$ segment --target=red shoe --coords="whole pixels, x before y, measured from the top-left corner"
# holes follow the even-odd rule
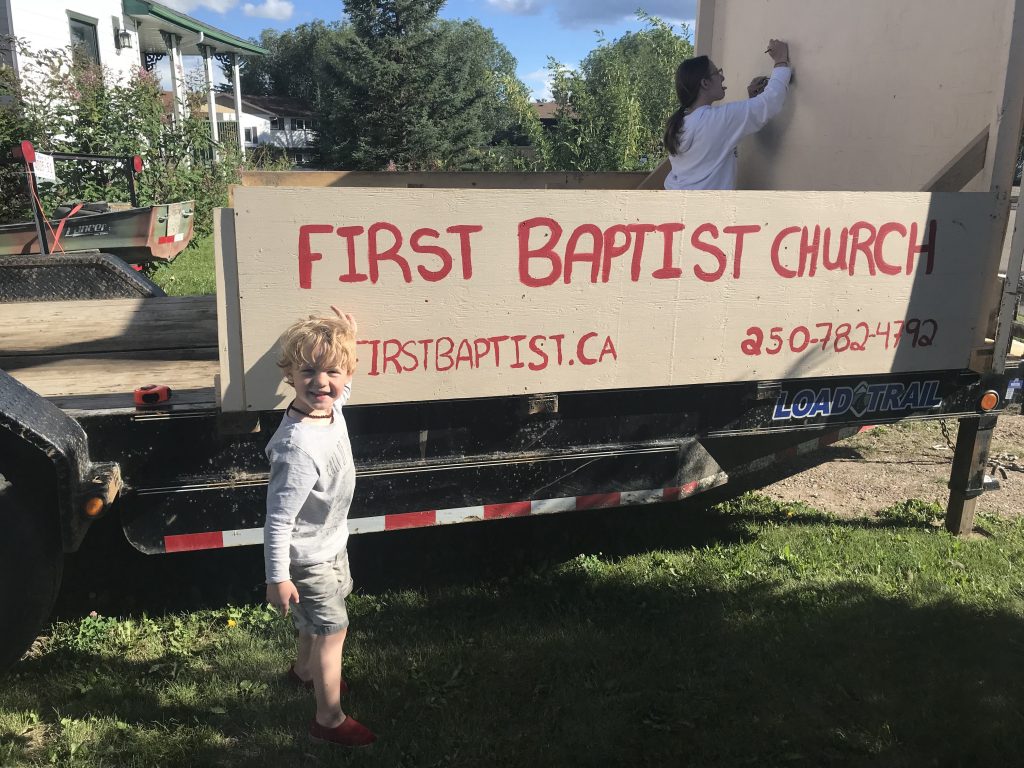
[[[339,725],[333,728],[328,728],[319,724],[314,718],[309,729],[309,736],[314,741],[333,744],[346,747],[358,747],[370,745],[377,740],[376,735],[366,727],[348,715]]]
[[[302,680],[297,674],[294,669],[294,665],[290,666],[286,676],[289,683],[296,687],[302,687],[311,691],[315,688],[312,679],[307,681]],[[348,694],[349,688],[343,677],[340,682],[340,695],[344,696]]]

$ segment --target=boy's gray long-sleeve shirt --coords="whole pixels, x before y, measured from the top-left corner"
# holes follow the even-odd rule
[[[333,422],[326,426],[293,418],[286,412],[279,427],[265,449],[271,465],[264,530],[264,551],[267,583],[277,583],[290,579],[290,563],[305,565],[331,560],[346,547],[348,536],[347,518],[355,487],[355,475],[351,447],[342,408],[352,392],[350,383],[335,404]]]

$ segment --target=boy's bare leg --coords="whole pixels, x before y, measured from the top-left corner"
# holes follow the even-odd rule
[[[341,671],[341,655],[347,630],[328,635],[319,635],[312,638],[311,668],[317,707],[316,720],[320,725],[330,728],[340,725],[346,718],[341,708],[340,693]]]
[[[303,680],[308,680],[313,676],[312,665],[312,653],[314,636],[310,634],[299,632],[298,636],[297,651],[297,657],[294,667],[296,674]]]

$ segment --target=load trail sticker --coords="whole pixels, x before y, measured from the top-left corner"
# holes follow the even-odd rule
[[[833,417],[849,415],[859,418],[867,414],[896,413],[938,407],[942,401],[938,396],[939,380],[929,380],[922,382],[917,381],[906,384],[895,382],[870,384],[862,381],[854,387],[844,386],[800,389],[794,393],[789,390],[783,390],[775,405],[773,421],[820,417]]]

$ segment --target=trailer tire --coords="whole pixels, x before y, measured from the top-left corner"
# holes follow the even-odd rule
[[[31,502],[27,488],[48,488],[45,482],[31,482],[32,475],[16,475],[26,479],[15,484],[0,467],[0,586],[0,612],[5,630],[0,635],[0,672],[9,668],[28,650],[49,617],[59,590],[63,567],[63,553],[59,529],[59,521],[55,505],[46,501]]]

